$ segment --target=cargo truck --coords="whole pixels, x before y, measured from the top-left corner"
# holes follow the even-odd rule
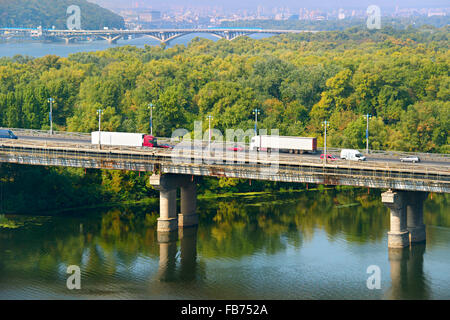
[[[96,131],[91,133],[91,143],[104,145],[117,146],[140,147],[167,147],[165,146],[158,146],[156,137],[149,135],[141,133],[112,132],[100,132]]]
[[[273,151],[295,153],[300,153],[302,154],[306,152],[311,153],[315,153],[317,149],[317,139],[313,137],[302,137],[280,136],[261,135],[252,137],[250,144],[250,151],[265,151],[269,152]]]

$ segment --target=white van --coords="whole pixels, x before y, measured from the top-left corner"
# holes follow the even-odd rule
[[[340,158],[343,159],[347,160],[360,161],[365,161],[366,159],[366,157],[361,154],[358,150],[354,149],[345,149],[341,150]]]

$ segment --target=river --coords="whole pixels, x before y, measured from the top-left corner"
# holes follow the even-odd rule
[[[387,233],[389,226],[389,211],[381,204],[379,192],[356,189],[330,190],[232,196],[199,200],[200,223],[198,227],[185,229],[172,242],[162,243],[157,241],[156,223],[158,204],[156,200],[145,204],[110,208],[66,211],[51,215],[34,216],[20,215],[0,215],[0,299],[450,299],[450,222],[448,196],[432,194],[425,203],[424,218],[427,228],[427,243],[407,249],[392,250],[387,248]],[[69,290],[66,286],[68,265],[80,266],[81,272],[81,290]],[[371,275],[366,268],[375,265],[380,269],[381,289],[368,289],[367,280]]]
[[[82,42],[66,44],[63,42],[56,42],[52,43],[35,41],[9,41],[0,43],[0,57],[12,57],[15,55],[19,55],[36,57],[40,57],[51,54],[66,57],[70,54],[80,52],[86,52],[104,50],[112,47],[130,45],[142,48],[146,45],[154,46],[160,44],[160,42],[154,39],[147,37],[142,37],[128,40],[119,39],[116,44],[109,45],[107,41],[102,40],[87,42]],[[172,40],[168,43],[168,47],[172,47],[176,45],[187,45],[190,41],[196,37],[200,37],[216,41],[219,39],[211,34],[189,34]],[[257,34],[249,36],[252,38],[259,39],[272,36],[269,34]]]

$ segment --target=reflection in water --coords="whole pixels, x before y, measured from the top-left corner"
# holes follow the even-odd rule
[[[426,244],[418,244],[409,248],[398,249],[389,248],[389,255],[391,282],[391,288],[387,294],[387,299],[429,299],[429,290],[426,277],[423,268],[424,261],[423,257],[426,250]]]
[[[179,230],[180,245],[181,251],[181,264],[179,276],[182,281],[191,281],[196,279],[197,267],[197,237],[198,227],[192,227],[190,228],[184,228]]]
[[[95,210],[56,217],[3,216],[0,231],[0,298],[16,299],[39,298],[115,298],[272,299],[352,299],[368,298],[409,299],[450,298],[450,275],[441,270],[450,267],[448,243],[450,239],[450,220],[446,211],[448,204],[446,197],[436,196],[426,202],[424,211],[428,237],[424,259],[425,245],[399,250],[388,250],[386,236],[389,226],[388,210],[382,205],[378,195],[349,189],[342,192],[331,190],[320,192],[248,196],[199,201],[200,224],[195,228],[180,229],[179,233],[166,237],[156,232],[157,205],[124,207],[101,211]],[[374,263],[392,274],[382,282],[383,292],[366,290],[366,268]],[[82,272],[82,291],[69,293],[65,286],[68,265],[79,265]]]
[[[197,266],[197,237],[198,227],[190,227],[188,228],[180,228],[178,234],[180,245],[180,250],[179,255],[180,259],[179,270],[177,270],[177,255],[178,257],[176,232],[158,234],[159,244],[159,266],[156,278],[161,281],[171,282],[176,281],[191,281],[196,278]]]

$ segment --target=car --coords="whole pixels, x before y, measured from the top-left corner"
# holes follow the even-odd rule
[[[411,162],[413,163],[420,162],[420,158],[416,156],[411,155],[409,156],[408,156],[401,158],[400,159],[401,162]]]
[[[238,151],[242,151],[245,149],[241,146],[239,145],[235,145],[233,146],[228,148],[229,151],[236,151],[234,152]]]
[[[329,154],[328,154],[327,155],[327,160],[334,161],[338,159],[333,155]],[[324,154],[321,154],[320,157],[320,159],[324,159]]]
[[[18,138],[11,130],[3,129],[1,130],[0,131],[0,138],[5,139],[18,139]]]

